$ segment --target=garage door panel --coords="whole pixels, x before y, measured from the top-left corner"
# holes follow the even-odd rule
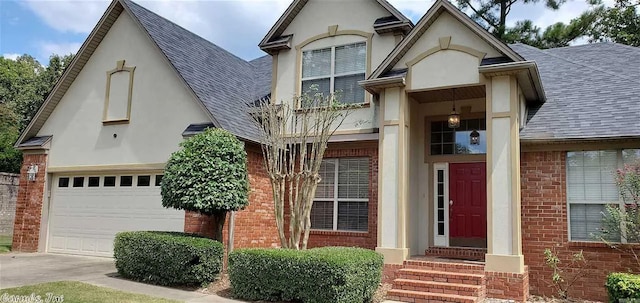
[[[184,225],[184,212],[162,207],[159,186],[132,187],[103,187],[104,176],[100,176],[100,187],[88,187],[85,181],[84,187],[57,187],[59,178],[67,178],[67,176],[55,176],[51,206],[49,230],[49,251],[76,254],[107,256],[112,256],[113,242],[116,233],[123,231],[148,230],[183,231]],[[74,176],[68,176],[72,181]]]

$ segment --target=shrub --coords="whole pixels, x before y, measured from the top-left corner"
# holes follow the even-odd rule
[[[239,298],[249,300],[289,301],[316,302],[369,302],[380,283],[383,264],[383,257],[374,251],[358,248],[332,247],[326,247],[307,250],[273,249],[242,249],[232,252],[229,256],[229,275],[234,294]]]
[[[627,273],[610,273],[607,278],[606,286],[609,297],[609,302],[623,302],[623,299],[640,299],[640,275],[631,274]]]
[[[114,254],[116,269],[121,276],[138,281],[161,285],[203,285],[213,281],[220,272],[222,267],[223,245],[219,242],[196,235],[174,232],[135,231],[117,233],[114,244]]]
[[[173,153],[166,165],[161,185],[162,205],[166,207],[196,212],[211,217],[215,222],[213,231],[214,239],[222,242],[222,232],[227,212],[241,210],[249,204],[248,193],[247,155],[243,143],[232,134],[222,129],[210,129],[187,139],[180,144],[181,149]]]

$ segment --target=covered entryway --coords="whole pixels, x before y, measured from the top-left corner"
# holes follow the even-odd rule
[[[52,191],[50,206],[47,251],[51,252],[111,257],[113,253],[113,242],[115,234],[122,231],[147,230],[184,231],[184,211],[163,208],[161,204],[160,187],[161,173],[131,173],[129,174],[79,175],[69,174],[53,175],[51,187]]]
[[[450,170],[449,177],[450,197],[449,218],[450,232],[449,239],[450,246],[461,247],[477,247],[486,248],[486,233],[487,229],[486,202],[486,164],[482,162],[480,163],[453,163],[449,165]]]

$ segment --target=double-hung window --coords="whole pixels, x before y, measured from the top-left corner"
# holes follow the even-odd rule
[[[311,213],[311,228],[319,230],[334,230],[367,232],[368,228],[369,181],[369,158],[340,158],[338,159],[324,159],[320,169],[321,181],[318,185]]]
[[[345,45],[332,47],[328,48],[304,51],[302,55],[302,93],[322,93],[325,98],[334,92],[338,101],[345,104],[356,104],[365,102],[365,93],[363,88],[358,85],[358,81],[365,80],[366,64],[366,42],[362,42]],[[311,89],[315,84],[317,91]],[[303,103],[302,106],[308,106]]]
[[[626,149],[628,150],[608,150],[567,152],[567,196],[568,204],[570,237],[572,241],[594,241],[593,235],[598,235],[602,226],[602,219],[606,212],[606,205],[616,204],[622,205],[620,194],[615,182],[615,172],[625,164],[635,163],[639,158],[640,150]]]

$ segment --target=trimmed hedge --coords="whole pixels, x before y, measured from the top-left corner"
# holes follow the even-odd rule
[[[123,277],[138,281],[161,285],[204,285],[213,281],[221,271],[223,254],[223,245],[219,242],[193,234],[174,232],[138,231],[134,232],[122,232],[117,234],[114,243],[114,251],[115,265],[118,272]]]
[[[299,251],[286,249],[240,249],[233,252],[229,255],[229,276],[234,294],[238,298],[250,300],[321,302],[369,302],[380,284],[383,265],[383,256],[373,251],[359,248],[333,247],[325,247]]]
[[[607,278],[606,286],[609,297],[609,302],[621,302],[625,299],[640,299],[640,275],[625,273],[610,273]]]

